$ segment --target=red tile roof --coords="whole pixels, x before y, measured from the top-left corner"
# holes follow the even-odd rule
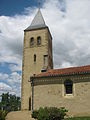
[[[56,69],[51,69],[46,72],[43,72],[34,76],[35,77],[44,77],[53,76],[57,76],[70,75],[74,75],[83,74],[90,73],[90,65],[87,65],[87,66],[73,67],[68,68]]]

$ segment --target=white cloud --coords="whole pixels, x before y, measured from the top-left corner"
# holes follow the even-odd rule
[[[55,1],[50,0],[46,0],[41,9],[43,15],[47,25],[49,26],[51,33],[53,37],[53,42],[54,64],[55,68],[83,65],[90,64],[90,12],[89,14],[90,8],[90,0],[54,0]],[[36,13],[37,9],[38,8],[30,8],[30,7],[25,9],[24,13],[21,15],[16,15],[11,17],[7,16],[0,16],[0,63],[10,63],[10,68],[13,73],[9,76],[8,81],[14,90],[17,90],[14,92],[18,93],[17,86],[18,86],[20,92],[20,87],[21,77],[17,72],[17,71],[21,71],[22,65],[21,60],[22,62],[22,55],[23,41],[24,37],[23,30],[29,26],[32,20]],[[61,1],[64,1],[62,5]],[[18,85],[13,85],[16,84]]]
[[[0,73],[0,93],[1,95],[4,91],[4,93],[8,92],[14,94],[18,94],[16,95],[21,96],[21,75],[20,74],[16,72],[12,72],[10,75],[2,73]]]
[[[1,82],[0,85],[0,91],[5,90],[11,90],[11,87],[10,86],[6,84]]]
[[[10,64],[9,67],[12,72],[21,71],[22,67],[22,63],[20,61],[21,64],[16,65],[14,64]]]
[[[25,29],[30,25],[31,21],[33,18],[35,14],[36,10],[36,7],[35,10],[33,10],[30,8],[28,8],[30,13],[27,14],[29,15],[16,15],[11,17],[7,16],[0,16],[0,63],[12,63],[10,64],[14,63],[12,64],[14,65],[10,66],[11,71],[13,67],[14,68],[13,71],[17,71],[22,69],[22,53],[23,45],[24,33],[24,29]],[[26,13],[28,12],[24,12],[24,14]],[[27,11],[26,8],[25,11]],[[15,65],[16,63],[16,67]]]
[[[0,73],[0,80],[4,80],[8,78],[10,76],[7,74]]]
[[[15,72],[11,73],[8,79],[9,84],[14,85],[17,83],[21,83],[21,75],[19,73]]]
[[[54,2],[50,0],[49,2],[44,5],[45,9],[42,10],[42,11],[44,14],[46,21],[50,27],[51,33],[52,31],[53,39],[54,59],[54,63],[55,67],[59,67],[58,68],[62,67],[74,66],[90,64],[90,27],[90,13],[89,15],[90,7],[90,1],[88,0],[78,0],[72,1],[74,0],[66,0],[65,5],[66,7],[65,12],[60,11],[60,7],[58,7],[62,4],[59,4],[59,0],[55,0]],[[52,8],[51,6],[52,4]],[[63,65],[64,63],[64,66]]]

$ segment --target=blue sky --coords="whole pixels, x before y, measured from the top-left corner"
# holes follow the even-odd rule
[[[43,15],[46,25],[48,25],[52,35],[53,39],[53,50],[54,68],[61,68],[65,67],[76,66],[89,65],[90,63],[90,12],[89,14],[90,8],[90,0],[74,0],[76,1],[70,0],[42,0],[41,3],[41,11]],[[38,4],[37,0],[0,0],[0,95],[4,92],[9,92],[16,95],[20,96],[21,91],[21,87],[22,59],[23,42],[24,36],[24,32],[23,30],[29,26],[34,17],[37,12],[38,8]]]
[[[38,0],[0,0],[0,15],[12,16],[16,14],[22,14],[25,8],[29,7],[38,6]]]

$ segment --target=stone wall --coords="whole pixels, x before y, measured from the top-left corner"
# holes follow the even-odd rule
[[[35,81],[34,84],[34,109],[38,109],[39,107],[43,107],[48,106],[48,107],[52,106],[57,107],[65,107],[69,110],[69,114],[72,115],[87,115],[89,114],[90,116],[90,74],[89,76],[83,75],[79,75],[81,76],[76,76],[62,77],[58,77],[54,78],[56,77],[49,78],[51,77],[45,78],[39,78],[38,80],[38,78],[33,81]],[[64,81],[67,79],[69,79],[73,81],[73,94],[71,95],[67,95],[65,94]]]
[[[16,111],[14,112],[9,112],[6,117],[5,120],[36,120],[32,118],[31,113],[30,111]]]
[[[48,47],[49,34],[50,34],[48,30],[48,28],[44,28],[42,29],[35,30],[29,31],[25,31],[24,36],[24,41],[23,56],[23,60],[22,75],[22,88],[21,93],[22,91],[22,97],[21,106],[22,110],[28,110],[29,108],[29,99],[31,96],[31,86],[29,80],[30,80],[30,76],[34,75],[32,74],[36,74],[40,73],[44,63],[43,62],[43,57],[44,55],[48,55],[49,51],[48,53],[48,49],[49,45]],[[33,37],[34,37],[34,46],[32,47],[30,47],[30,38]],[[40,36],[41,38],[41,45],[39,46],[37,46],[37,37]],[[36,62],[34,62],[34,54],[36,54]],[[49,64],[49,61],[48,62]]]

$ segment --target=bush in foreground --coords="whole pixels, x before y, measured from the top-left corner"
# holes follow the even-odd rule
[[[32,119],[33,118],[40,120],[61,120],[65,118],[63,117],[65,117],[67,112],[68,112],[63,106],[63,108],[49,107],[44,107],[46,108],[41,108],[38,110],[33,111],[32,115]]]
[[[5,120],[5,118],[7,114],[7,112],[5,111],[0,110],[0,120]]]

